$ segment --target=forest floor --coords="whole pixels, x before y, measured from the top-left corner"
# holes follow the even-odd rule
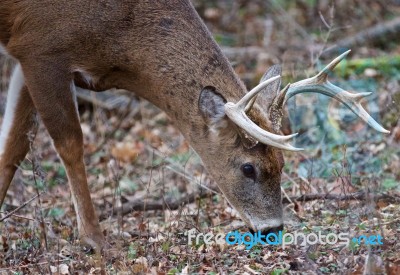
[[[233,230],[247,231],[236,212],[224,198],[215,183],[207,174],[199,158],[165,114],[149,103],[129,95],[136,107],[126,110],[110,110],[85,102],[80,103],[81,123],[85,138],[85,157],[92,198],[110,249],[106,249],[102,257],[82,250],[77,241],[76,219],[64,168],[53,148],[46,130],[41,124],[29,154],[17,173],[1,211],[0,218],[23,204],[27,204],[0,223],[0,274],[146,274],[400,274],[400,35],[397,26],[397,36],[390,33],[358,41],[350,40],[365,29],[380,25],[385,30],[384,22],[399,19],[400,5],[398,1],[273,1],[214,1],[196,0],[195,6],[248,88],[254,87],[268,66],[282,63],[284,84],[314,74],[348,46],[353,50],[344,63],[330,78],[335,84],[355,92],[374,92],[363,105],[392,134],[386,135],[378,133],[333,100],[314,95],[301,95],[290,101],[283,133],[300,132],[294,143],[307,149],[301,153],[285,153],[285,165],[282,176],[282,196],[284,200],[285,232],[311,234],[347,233],[350,238],[362,236],[381,236],[383,244],[350,243],[291,245],[257,245],[247,250],[245,245],[188,243],[187,231],[194,229],[198,233],[225,234]],[[4,114],[6,91],[0,93],[0,114]]]

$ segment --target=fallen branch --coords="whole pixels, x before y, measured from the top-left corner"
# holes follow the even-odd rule
[[[91,103],[91,104],[102,108],[108,110],[114,110],[123,112],[127,109],[136,109],[139,105],[139,101],[130,96],[127,95],[125,90],[121,90],[113,89],[107,91],[101,92],[94,92],[77,87],[77,92],[76,97],[81,101]]]
[[[180,207],[194,202],[198,199],[202,199],[215,194],[205,191],[207,192],[195,193],[187,195],[180,199],[169,199],[153,201],[148,201],[140,199],[125,203],[114,212],[117,213],[121,213],[124,215],[136,211],[163,210],[167,209],[172,210],[176,210]],[[393,196],[386,194],[378,194],[366,193],[363,191],[347,194],[307,194],[299,196],[293,196],[288,198],[284,197],[282,203],[288,204],[294,201],[305,202],[316,200],[335,200],[339,201],[354,200],[363,200],[372,199],[376,201],[381,200],[386,200],[392,203],[400,203],[400,197]],[[100,220],[104,220],[110,217],[106,214],[100,215]]]
[[[347,194],[306,194],[299,196],[294,196],[289,199],[292,201],[304,202],[316,200],[335,200],[339,201],[354,200],[365,200],[369,199],[377,201],[381,200],[385,200],[389,201],[393,203],[400,203],[400,197],[391,196],[387,194],[378,194],[366,193],[363,191]],[[283,198],[283,203],[286,204],[291,203],[287,198]]]
[[[363,45],[364,46],[367,44],[373,44],[386,43],[389,41],[399,40],[400,36],[400,17],[397,17],[387,22],[381,23],[374,26],[366,29],[356,34],[344,39],[339,41],[333,46],[327,49],[324,53],[330,52],[338,48],[343,48],[348,49]]]
[[[122,206],[113,211],[116,213],[120,213],[123,215],[130,213],[133,211],[142,211],[159,210],[163,210],[167,209],[172,210],[176,210],[185,205],[193,203],[198,199],[205,198],[213,194],[210,192],[205,192],[197,193],[198,192],[187,195],[180,199],[173,199],[167,198],[163,200],[152,201],[148,201],[141,199],[139,199],[122,204]],[[109,218],[109,215],[103,213],[100,217],[101,221]]]
[[[2,222],[8,218],[12,216],[17,212],[26,206],[34,200],[46,192],[44,191],[43,191],[27,201],[20,206],[15,209],[0,219],[0,222]]]

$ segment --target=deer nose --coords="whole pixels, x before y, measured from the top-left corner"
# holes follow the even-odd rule
[[[284,227],[284,225],[282,224],[276,227],[270,228],[269,228],[261,230],[260,231],[263,235],[267,236],[268,234],[273,233],[277,235],[280,232],[278,231],[283,231]],[[256,233],[253,229],[249,228],[249,230],[252,234]]]

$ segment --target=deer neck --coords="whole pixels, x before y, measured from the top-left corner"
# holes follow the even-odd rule
[[[211,86],[227,100],[235,103],[246,93],[246,89],[228,61],[222,53],[219,47],[191,5],[190,10],[180,13],[192,15],[186,19],[176,16],[179,12],[165,14],[162,18],[154,19],[157,24],[151,25],[141,34],[135,36],[141,38],[134,42],[132,52],[139,47],[143,49],[138,56],[134,56],[136,66],[135,70],[139,76],[131,89],[138,95],[148,100],[166,112],[196,151],[203,147],[200,143],[209,142],[206,134],[209,130],[199,111],[198,104],[200,93],[204,87]],[[156,34],[152,37],[145,36],[147,33]]]
[[[117,17],[124,18],[113,23],[114,15],[109,19],[104,18],[105,25],[99,25],[91,26],[91,31],[100,33],[107,29],[110,33],[118,33],[118,36],[113,36],[101,41],[106,51],[102,52],[96,48],[95,55],[82,62],[82,54],[75,58],[79,70],[87,72],[89,76],[80,79],[88,79],[92,77],[95,85],[87,88],[98,90],[103,90],[114,87],[130,90],[139,96],[146,99],[166,112],[197,152],[202,147],[199,142],[209,142],[206,137],[200,140],[198,136],[208,131],[205,121],[201,117],[198,106],[199,95],[204,87],[211,86],[228,101],[237,102],[246,92],[245,88],[189,1],[175,1],[158,3],[156,0],[153,5],[144,5],[138,4]]]
[[[199,139],[199,136],[206,137],[206,133],[209,132],[208,126],[201,115],[198,105],[200,94],[204,87],[211,86],[228,101],[237,102],[244,94],[246,90],[240,80],[236,75],[228,62],[223,56],[213,41],[210,41],[208,51],[203,48],[207,53],[185,51],[180,64],[172,64],[160,62],[157,66],[160,70],[159,78],[155,79],[146,91],[139,94],[166,112],[185,137],[191,144],[199,142],[208,142],[207,139]]]

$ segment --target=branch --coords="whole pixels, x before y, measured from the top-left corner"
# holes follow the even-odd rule
[[[290,197],[290,200],[293,201],[304,202],[316,200],[335,200],[339,201],[354,200],[365,200],[372,199],[376,201],[381,200],[386,200],[395,203],[400,203],[400,197],[395,196],[391,196],[387,194],[378,194],[366,193],[363,191],[347,194],[319,194],[321,193],[313,194],[308,194],[297,196]],[[287,204],[291,202],[286,198],[283,198],[283,204]]]
[[[207,191],[199,193],[197,192],[187,195],[180,199],[175,199],[167,198],[164,200],[148,201],[141,199],[134,200],[126,203],[122,204],[122,206],[114,210],[114,213],[120,213],[123,215],[131,213],[133,211],[142,211],[159,210],[163,210],[167,209],[172,210],[176,210],[185,205],[193,203],[198,199],[202,199],[214,194]],[[99,216],[101,221],[109,218],[109,214],[103,214]]]
[[[339,41],[333,46],[326,50],[325,53],[334,50],[338,48],[344,48],[348,49],[367,44],[371,44],[386,43],[389,41],[398,40],[400,37],[400,17],[397,17],[387,22],[381,23],[374,26],[361,31],[356,34],[346,38]]]
[[[76,97],[81,101],[87,102],[107,110],[115,110],[123,112],[127,109],[137,109],[139,105],[139,101],[131,96],[127,96],[127,94],[124,90],[112,89],[107,91],[101,92],[95,92],[77,87],[76,88],[77,92]]]
[[[125,203],[114,212],[123,214],[123,215],[131,213],[133,211],[166,210],[164,209],[176,210],[180,207],[194,202],[198,199],[202,199],[214,194],[208,191],[205,192],[197,193],[192,193],[180,199],[169,199],[153,201],[147,201],[140,199]],[[386,200],[395,203],[400,203],[400,197],[395,196],[391,196],[387,194],[378,194],[366,193],[362,191],[351,193],[346,195],[338,194],[307,194],[299,196],[293,196],[289,198],[283,198],[283,203],[288,204],[294,201],[303,202],[318,200],[335,200],[339,201],[354,200],[366,200],[370,199],[379,200]],[[104,220],[108,218],[109,214],[102,214],[99,220]]]
[[[15,209],[6,215],[2,218],[1,217],[0,222],[2,222],[10,217],[20,210],[26,206],[34,200],[46,192],[45,191],[38,193],[38,194],[24,203],[20,206]]]

